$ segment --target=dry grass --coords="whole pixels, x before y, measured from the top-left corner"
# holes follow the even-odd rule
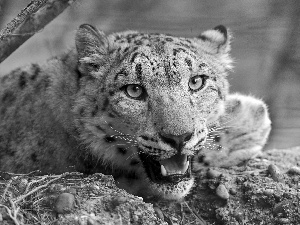
[[[1,194],[0,205],[5,211],[2,210],[2,216],[5,218],[9,217],[15,225],[24,224],[36,224],[41,222],[39,221],[44,221],[44,224],[50,224],[54,222],[53,212],[48,204],[46,204],[45,197],[45,193],[48,189],[51,184],[55,183],[59,183],[60,179],[68,174],[60,175],[56,175],[34,176],[34,173],[28,174],[23,174],[1,173],[0,194]]]

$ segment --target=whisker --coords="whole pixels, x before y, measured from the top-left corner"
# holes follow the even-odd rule
[[[129,155],[126,159],[126,160],[133,159],[134,156],[139,154],[137,152],[133,152],[133,153]]]

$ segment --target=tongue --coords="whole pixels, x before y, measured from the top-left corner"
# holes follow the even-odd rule
[[[166,159],[160,161],[161,167],[161,172],[163,176],[175,174],[184,174],[188,168],[189,164],[189,162],[187,159],[187,155],[183,154],[176,154],[170,158]]]

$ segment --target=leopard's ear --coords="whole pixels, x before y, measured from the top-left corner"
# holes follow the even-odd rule
[[[201,42],[201,47],[206,51],[212,54],[227,54],[229,53],[231,48],[230,43],[231,39],[231,35],[230,33],[225,26],[221,25],[217,26],[211,30],[207,30],[197,37]]]
[[[222,63],[226,69],[232,69],[233,67],[232,63],[233,61],[229,54],[231,49],[231,34],[225,26],[221,25],[220,25],[211,30],[208,30],[204,32],[199,36],[196,39],[196,43],[197,47],[206,52],[210,54],[214,55],[219,58],[221,64]]]
[[[108,40],[104,33],[103,32],[98,30],[94,27],[88,24],[82,24],[78,29],[77,31],[75,40],[78,57],[79,62],[85,64],[89,64],[95,67],[100,66],[104,63],[102,61],[104,58],[108,53]]]

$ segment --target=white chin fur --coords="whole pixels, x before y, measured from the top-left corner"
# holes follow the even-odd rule
[[[189,192],[193,186],[194,182],[194,178],[191,178],[191,179],[184,181],[182,181],[177,184],[160,184],[152,182],[150,182],[150,187],[153,192],[156,195],[158,195],[165,199],[172,200],[179,200],[185,197]]]

